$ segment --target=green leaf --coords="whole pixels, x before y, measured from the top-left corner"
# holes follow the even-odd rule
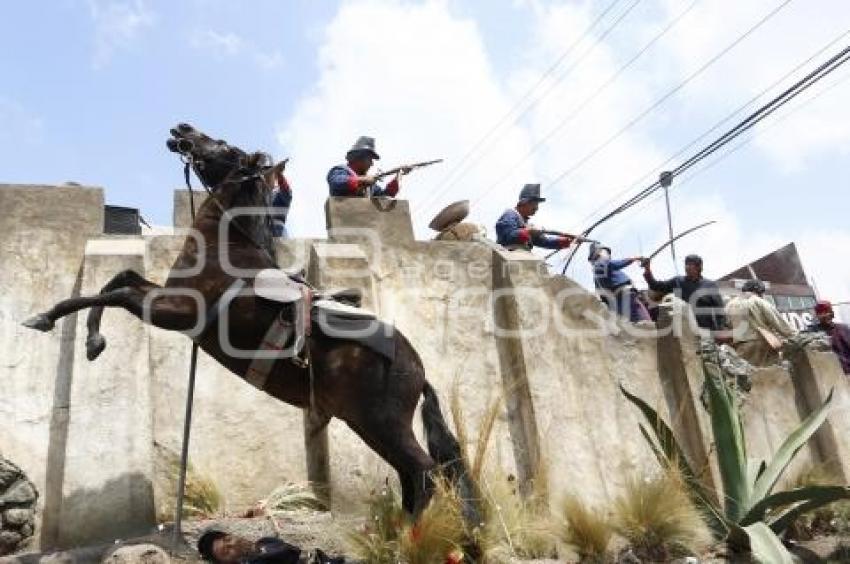
[[[734,522],[738,522],[749,503],[751,488],[747,478],[747,466],[745,446],[741,425],[734,399],[718,368],[711,363],[704,363],[705,383],[709,398],[710,414],[714,440],[724,492],[726,518]]]
[[[814,504],[809,510],[843,499],[850,499],[850,487],[844,486],[835,486],[813,485],[777,493],[769,496],[756,503],[746,516],[741,520],[740,524],[745,526],[765,519],[767,512],[771,510],[804,502],[804,505]],[[771,526],[778,535],[788,524],[778,529]],[[789,511],[796,511],[800,504]],[[774,521],[775,522],[785,518],[784,516]],[[797,515],[803,514],[798,512]]]
[[[730,536],[729,543],[739,550],[746,549],[750,550],[753,560],[761,564],[795,564],[793,557],[770,528],[762,522],[758,522],[743,528],[735,526]]]
[[[775,495],[780,495],[800,491],[807,491],[808,496],[799,500],[807,500],[790,509],[779,517],[772,520],[769,524],[772,530],[778,534],[782,532],[798,518],[802,515],[829,504],[842,499],[850,499],[850,487],[840,486],[810,486],[789,492],[783,492]]]
[[[768,496],[783,472],[796,454],[817,430],[827,417],[834,390],[830,390],[830,392],[822,405],[805,419],[796,430],[792,432],[779,448],[761,476],[754,485],[752,498],[757,501]]]

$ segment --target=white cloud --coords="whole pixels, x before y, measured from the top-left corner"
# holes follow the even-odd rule
[[[666,10],[636,8],[604,44],[600,45],[518,123],[499,128],[479,165],[472,166],[449,192],[438,197],[446,174],[587,27],[599,11],[590,3],[525,2],[533,21],[528,44],[514,46],[524,54],[518,67],[502,77],[495,72],[477,22],[454,16],[449,4],[435,0],[418,4],[366,0],[345,2],[324,32],[319,57],[319,76],[313,88],[300,99],[291,117],[278,128],[281,147],[293,158],[289,172],[296,193],[291,221],[297,236],[320,235],[324,227],[322,206],[328,191],[323,177],[359,134],[375,135],[385,167],[411,160],[447,157],[441,169],[427,169],[409,176],[401,196],[410,200],[418,236],[429,236],[424,226],[441,206],[465,197],[474,201],[470,219],[485,224],[490,232],[498,212],[512,205],[522,183],[539,179],[549,199],[535,220],[544,226],[569,230],[584,228],[599,206],[627,187],[629,196],[653,180],[658,165],[671,153],[668,131],[690,139],[834,37],[842,23],[803,3],[792,4],[666,103],[556,185],[550,183],[667,92],[776,5],[770,1],[748,3],[734,10],[702,2],[627,72],[601,94],[594,94],[598,87],[685,6],[670,0]],[[845,245],[850,232],[841,230],[826,235],[812,228],[789,233],[783,224],[765,222],[758,210],[735,208],[727,202],[736,184],[720,180],[674,200],[676,225],[680,229],[713,218],[721,223],[687,240],[680,250],[704,255],[708,274],[717,277],[796,239],[805,263],[823,293],[850,294],[844,284],[850,273],[835,261],[821,260],[819,243],[830,236]],[[834,92],[811,105],[776,128],[783,134],[758,137],[751,146],[781,167],[805,166],[809,158],[850,145],[847,108],[838,108],[846,97]],[[625,255],[644,253],[668,237],[662,205],[658,201],[601,228],[597,234]],[[583,252],[569,273],[580,282],[591,285]],[[565,119],[567,124],[528,159],[519,162],[531,147]],[[587,41],[554,76],[559,76],[591,42]],[[673,274],[672,265],[659,260],[659,274]],[[576,107],[592,95],[593,101],[575,113]],[[834,2],[835,11],[848,9]]]
[[[189,43],[194,49],[203,51],[220,58],[241,57],[246,57],[251,60],[260,68],[267,71],[279,69],[284,65],[284,55],[278,50],[267,52],[261,49],[252,42],[233,32],[221,32],[211,29],[197,29],[191,35]]]
[[[152,26],[155,19],[154,15],[144,0],[130,0],[126,1],[112,0],[88,0],[89,11],[94,23],[95,29],[93,63],[96,69],[107,65],[116,50],[128,48],[140,35],[145,28]]]

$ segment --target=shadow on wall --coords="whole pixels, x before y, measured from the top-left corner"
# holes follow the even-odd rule
[[[138,536],[149,533],[155,525],[153,486],[149,477],[134,471],[109,480],[101,487],[96,489],[84,488],[75,490],[63,498],[59,526],[58,547],[70,547]]]

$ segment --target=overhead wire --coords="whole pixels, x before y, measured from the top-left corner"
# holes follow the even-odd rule
[[[551,187],[569,177],[620,137],[677,93],[694,79],[728,53],[772,18],[793,0],[784,0],[780,3],[737,38],[693,72],[681,82],[632,119],[619,130],[564,171],[556,176],[550,183]]]
[[[654,36],[635,53],[631,58],[622,65],[588,96],[569,114],[563,118],[529,149],[527,153],[520,159],[507,168],[505,174],[500,175],[499,179],[487,186],[483,191],[479,190],[480,195],[473,201],[473,205],[479,201],[487,193],[502,183],[508,177],[507,173],[522,164],[578,115],[586,107],[599,99],[599,95],[611,85],[643,55],[656,43],[673,28],[695,7],[699,0],[694,0],[691,4],[677,15],[669,22]]]
[[[515,111],[530,97],[576,48],[590,35],[593,30],[621,0],[613,0],[591,23],[577,40],[572,43],[562,54],[541,76],[538,80],[485,135],[480,138],[474,145],[444,177],[438,184],[441,188],[425,202],[426,209],[431,207],[450,187],[454,186],[470,167],[480,161],[482,156],[486,151],[482,152],[470,163],[465,165],[471,156],[491,138],[494,133],[507,123],[514,124],[522,118],[538,103],[551,93],[555,86],[570,74],[593,50],[601,41],[617,27],[620,23],[637,5],[642,0],[632,0],[631,4],[596,38],[590,48],[582,53],[560,76],[556,78],[542,94],[532,101],[516,116],[512,117]],[[451,182],[446,184],[459,170],[460,173]]]
[[[850,46],[848,46],[774,98],[769,101],[707,146],[702,149],[670,172],[672,179],[715,152],[765,119],[792,99],[835,70],[850,59]],[[595,222],[581,234],[586,236],[600,225],[615,216],[632,207],[643,200],[662,187],[659,179],[645,188],[628,200]],[[575,249],[567,259],[564,269],[564,273],[575,253]],[[576,251],[579,245],[575,246]]]
[[[716,122],[708,129],[681,147],[664,161],[650,170],[639,178],[629,184],[626,188],[610,197],[582,219],[582,223],[588,221],[608,205],[647,180],[683,154],[689,149],[707,137],[733,118],[738,115],[755,102],[826,51],[850,34],[850,28],[839,34],[808,57],[796,65],[741,105]]]

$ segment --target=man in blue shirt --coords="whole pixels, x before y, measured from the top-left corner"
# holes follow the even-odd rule
[[[331,196],[346,197],[395,197],[400,189],[400,177],[411,170],[403,169],[398,172],[393,180],[383,187],[378,184],[376,178],[368,173],[374,161],[380,158],[375,149],[375,140],[371,137],[361,136],[355,143],[346,155],[347,164],[334,166],[328,173],[327,178]]]
[[[530,250],[535,246],[551,249],[559,249],[568,247],[572,242],[572,237],[549,235],[528,224],[528,219],[537,212],[539,203],[546,200],[540,196],[540,184],[526,184],[521,190],[516,207],[505,211],[500,217],[496,224],[497,243],[510,250],[521,249]]]
[[[622,259],[611,259],[611,248],[597,243],[592,243],[590,249],[588,260],[592,263],[595,287],[600,291],[600,296],[610,310],[633,322],[650,320],[649,314],[645,307],[638,299],[637,292],[632,283],[631,279],[623,272],[624,268],[636,262],[641,262],[643,257],[634,257]]]

